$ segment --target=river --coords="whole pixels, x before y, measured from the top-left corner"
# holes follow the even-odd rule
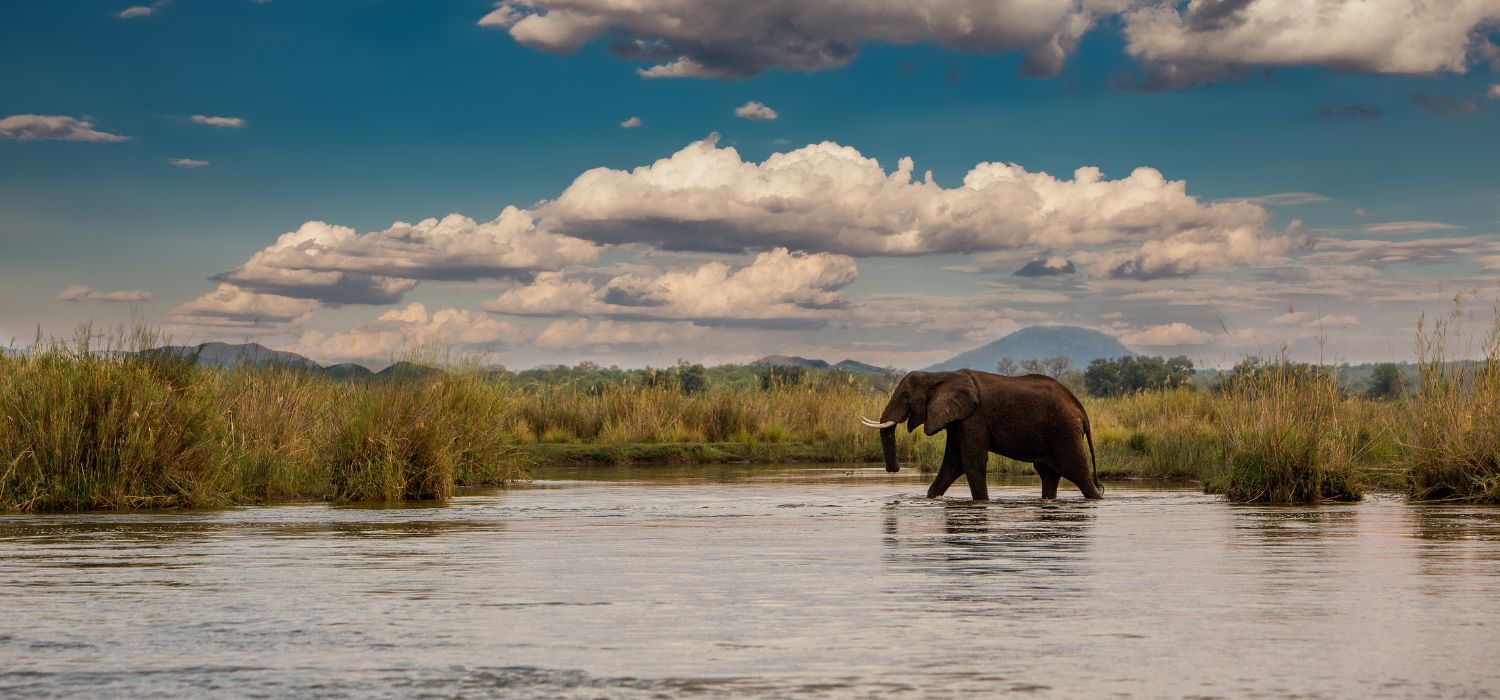
[[[1357,504],[1305,508],[1234,506],[1185,486],[1108,484],[1105,501],[1084,503],[1074,489],[1057,502],[1041,502],[1036,480],[992,481],[990,503],[972,504],[961,481],[946,500],[925,500],[925,477],[872,467],[728,466],[545,470],[527,487],[469,492],[440,507],[372,508],[303,504],[223,510],[0,516],[0,696],[156,696],[439,697],[501,695],[533,697],[951,696],[1019,692],[1035,697],[1491,697],[1500,691],[1500,508],[1419,506],[1379,494]]]

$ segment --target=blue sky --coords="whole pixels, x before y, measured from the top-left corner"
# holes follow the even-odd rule
[[[1494,41],[1500,9],[1472,3],[1429,18],[1406,0],[1377,0],[1396,34],[1369,42],[1350,25],[1299,26],[1287,1],[1086,4],[1088,25],[1039,76],[1035,58],[1059,31],[1035,14],[955,22],[985,3],[931,1],[920,24],[875,2],[864,16],[815,17],[778,2],[732,17],[733,4],[654,2],[678,13],[675,30],[588,0],[571,20],[544,0],[522,3],[172,1],[132,11],[128,3],[8,3],[0,12],[0,191],[0,334],[22,341],[89,321],[107,325],[144,317],[183,341],[254,339],[330,361],[384,362],[397,350],[427,343],[484,353],[510,366],[585,359],[636,366],[676,360],[741,361],[776,352],[919,367],[1035,322],[1099,327],[1147,353],[1184,353],[1210,365],[1277,349],[1358,361],[1408,358],[1417,315],[1448,312],[1455,293],[1471,290],[1470,312],[1485,316],[1500,280],[1500,119]],[[1107,221],[1073,171],[1096,167],[1107,186],[1148,167],[1182,191],[1120,183]],[[869,196],[867,186],[828,187],[822,178],[896,171],[903,156],[913,158],[912,185]],[[964,176],[981,163],[1014,164],[1003,188],[964,194]],[[389,227],[458,213],[474,221],[442,233],[390,234]],[[314,236],[276,248],[277,238],[312,221],[352,229]],[[1016,276],[1028,261],[1071,263],[1072,274]],[[775,119],[743,119],[734,111],[752,100],[775,110]],[[307,246],[343,256],[334,268],[308,262]],[[698,75],[645,78],[642,70],[674,64]],[[804,148],[827,141],[847,148],[830,161]],[[775,153],[802,163],[791,171],[760,168]],[[1330,52],[1308,49],[1293,31],[1314,31]],[[629,174],[678,153],[679,168]],[[616,169],[618,177],[579,178],[594,168]],[[486,229],[510,205],[517,215]]]

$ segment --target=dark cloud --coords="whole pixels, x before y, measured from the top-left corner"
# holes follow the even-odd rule
[[[1430,113],[1439,116],[1451,116],[1476,111],[1480,108],[1474,101],[1466,98],[1457,98],[1429,93],[1412,93],[1408,96],[1412,102]]]
[[[1189,30],[1195,32],[1218,31],[1243,23],[1242,12],[1255,0],[1202,0],[1191,8],[1186,18],[1186,23]]]
[[[1076,265],[1068,259],[1063,261],[1038,259],[1030,261],[1015,271],[1013,275],[1023,277],[1040,277],[1076,274]]]

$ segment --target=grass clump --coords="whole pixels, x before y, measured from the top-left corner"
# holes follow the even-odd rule
[[[1476,363],[1459,363],[1447,361],[1448,343],[1457,336],[1455,323],[1461,318],[1457,307],[1450,318],[1438,321],[1428,334],[1424,322],[1419,322],[1417,347],[1421,382],[1406,414],[1407,424],[1400,451],[1409,468],[1409,493],[1414,500],[1500,504],[1500,307],[1496,308],[1495,320],[1484,343],[1482,359]]]
[[[160,355],[125,355],[154,341],[150,335],[118,333],[96,349],[97,337],[85,326],[71,346],[56,341],[24,357],[0,358],[0,508],[7,510],[66,510],[220,504],[227,501],[233,483],[228,456],[222,448],[223,427],[215,394],[190,360]]]
[[[1283,504],[1309,504],[1328,500],[1348,501],[1361,499],[1362,491],[1356,468],[1356,446],[1347,417],[1348,402],[1333,375],[1322,368],[1290,363],[1284,359],[1237,373],[1234,381],[1224,388],[1220,416],[1223,456],[1205,484],[1205,491],[1224,494],[1230,501]]]

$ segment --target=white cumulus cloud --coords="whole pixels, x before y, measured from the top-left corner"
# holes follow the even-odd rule
[[[1184,322],[1175,322],[1167,324],[1155,325],[1121,334],[1119,338],[1127,346],[1154,347],[1169,347],[1191,345],[1200,345],[1208,342],[1213,336],[1207,332],[1201,331]]]
[[[1165,87],[1210,80],[1249,66],[1319,65],[1342,70],[1403,74],[1463,73],[1483,41],[1481,28],[1500,20],[1500,5],[1492,0],[1358,0],[1191,0],[1186,3],[1146,3],[1124,15],[1124,31],[1128,52],[1148,68],[1148,82]]]
[[[623,128],[630,129],[640,127],[643,121],[638,117],[632,116],[621,122],[620,125]]]
[[[966,51],[995,53],[1019,50],[1027,56],[1022,70],[1034,74],[1054,74],[1097,18],[1129,6],[1129,0],[875,0],[847,3],[764,0],[752,3],[718,0],[691,3],[680,0],[505,0],[478,21],[481,26],[503,29],[523,45],[554,52],[570,52],[599,37],[615,37],[615,53],[650,65],[639,72],[645,77],[686,77],[745,78],[775,67],[811,71],[846,65],[866,43],[910,44],[935,43]]]
[[[382,314],[371,324],[341,332],[309,331],[300,334],[295,349],[302,354],[325,360],[387,360],[401,353],[433,348],[463,352],[482,352],[496,349],[515,341],[519,332],[513,325],[474,310],[446,308],[429,313],[424,304],[412,303],[403,308],[390,310]]]
[[[170,158],[167,162],[175,167],[188,169],[205,167],[210,165],[210,161],[187,158]]]
[[[51,115],[19,114],[0,119],[0,138],[25,141],[34,140],[52,140],[94,142],[118,142],[129,140],[127,137],[94,130],[92,122],[67,116]]]
[[[712,262],[693,268],[617,276],[600,286],[583,279],[570,279],[559,273],[542,274],[531,284],[511,289],[483,306],[488,311],[505,314],[540,316],[586,315],[634,319],[666,319],[691,321],[708,325],[755,325],[776,326],[822,324],[849,305],[841,290],[856,280],[858,273],[854,260],[840,254],[796,254],[780,248],[758,254],[751,263],[737,269],[721,262]]]
[[[228,329],[275,329],[299,325],[310,319],[313,313],[320,305],[314,301],[271,294],[256,293],[228,284],[220,284],[215,290],[178,307],[169,315],[169,326],[195,328],[200,326]]]
[[[219,116],[197,115],[193,115],[189,118],[194,123],[223,128],[243,128],[246,124],[246,120],[242,118]]]
[[[1137,168],[1124,178],[1109,180],[1095,167],[1081,167],[1068,180],[1008,163],[980,163],[966,174],[960,187],[944,188],[927,176],[915,180],[913,160],[902,157],[893,173],[853,148],[826,142],[772,155],[761,163],[744,161],[733,147],[720,147],[714,137],[691,144],[669,157],[630,171],[598,168],[582,173],[563,193],[537,210],[543,228],[605,244],[645,243],[671,249],[726,251],[774,247],[867,256],[981,252],[1028,247],[1063,249],[1097,246],[1123,246],[1137,250],[1092,258],[1112,275],[1140,278],[1189,274],[1277,257],[1299,243],[1295,237],[1266,231],[1267,210],[1243,201],[1203,202],[1187,194],[1185,182],[1168,180],[1154,168]]]
[[[537,272],[590,261],[599,253],[596,245],[574,238],[538,231],[529,212],[508,206],[496,219],[483,223],[455,214],[411,224],[399,222],[382,231],[359,234],[352,228],[312,221],[278,238],[276,242],[251,257],[244,265],[213,278],[258,291],[339,304],[360,303],[379,304],[396,302],[420,280],[529,279]]]
[[[779,116],[778,112],[765,104],[755,101],[749,101],[733,110],[736,116],[746,119],[760,121],[765,121],[776,120]]]

